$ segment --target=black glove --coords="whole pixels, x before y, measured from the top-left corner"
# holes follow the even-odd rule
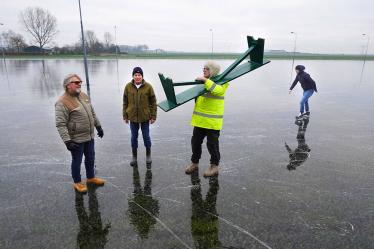
[[[70,140],[68,141],[66,141],[65,144],[68,150],[71,151],[75,150],[79,148],[79,145],[76,143]]]
[[[104,132],[101,126],[97,126],[99,127],[96,127],[97,133],[98,131],[97,135],[101,138],[104,136]]]

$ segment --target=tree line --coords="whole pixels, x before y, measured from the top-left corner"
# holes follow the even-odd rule
[[[24,53],[26,48],[32,45],[38,47],[39,52],[43,52],[47,51],[59,54],[82,54],[82,39],[80,34],[77,35],[77,41],[72,44],[65,45],[60,47],[53,42],[58,32],[57,27],[57,18],[51,14],[48,10],[37,7],[29,7],[20,12],[19,19],[21,24],[30,39],[30,44],[28,44],[22,34],[10,30],[2,32],[1,36],[3,48],[7,53]],[[150,48],[146,45],[137,45],[133,46],[125,45],[117,46],[117,52],[112,34],[108,32],[105,32],[102,41],[98,38],[94,31],[90,30],[86,30],[84,35],[85,37],[85,42],[88,53],[94,54],[105,53],[116,53],[114,52],[131,53],[146,52]]]

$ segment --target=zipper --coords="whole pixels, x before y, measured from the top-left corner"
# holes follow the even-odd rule
[[[78,100],[82,105],[87,115],[90,127],[90,136],[92,133],[91,127],[92,127],[90,118],[87,110],[85,106],[81,101],[79,97],[78,96]]]
[[[139,89],[143,86],[143,82],[142,84],[138,89],[134,84],[134,88],[135,87],[137,92],[136,95],[136,101],[137,117],[137,122],[139,122],[139,95],[138,97]],[[141,97],[141,92],[140,95]]]

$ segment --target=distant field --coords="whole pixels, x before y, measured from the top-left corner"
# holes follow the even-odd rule
[[[134,59],[138,58],[147,59],[235,59],[240,55],[237,53],[214,53],[213,55],[209,53],[162,53],[158,54],[150,53],[140,53],[138,54],[119,54],[118,57],[119,59]],[[294,58],[296,59],[311,60],[361,60],[365,59],[363,55],[350,55],[328,54],[296,54]],[[82,55],[74,54],[68,54],[64,55],[60,54],[55,54],[51,55],[6,55],[6,58],[13,59],[82,59]],[[285,60],[292,59],[294,56],[287,54],[265,54],[265,58],[269,59],[278,60]],[[97,55],[89,55],[88,58],[93,60],[100,59],[116,59],[117,57],[115,54],[101,54]],[[368,55],[366,60],[374,60],[374,55]]]

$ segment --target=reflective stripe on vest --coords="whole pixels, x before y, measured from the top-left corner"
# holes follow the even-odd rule
[[[216,86],[218,84],[214,83],[213,84],[210,88],[210,89],[207,90],[210,92],[212,92]]]
[[[207,114],[195,111],[194,110],[193,114],[204,117],[211,118],[223,118],[223,115],[215,115]]]
[[[220,96],[212,95],[211,93],[207,93],[203,95],[202,96],[202,97],[216,99],[222,99],[223,101],[224,97],[225,96]]]

